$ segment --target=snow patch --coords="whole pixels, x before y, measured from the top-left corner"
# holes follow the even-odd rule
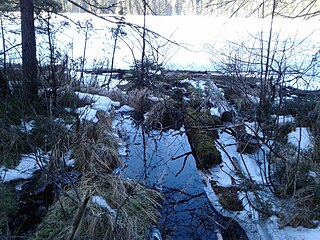
[[[66,161],[65,160],[65,165],[68,167],[74,167],[75,165],[75,159],[70,159]]]
[[[205,90],[206,86],[206,81],[200,80],[192,80],[187,79],[180,81],[183,83],[188,83],[192,85],[195,89],[199,89],[203,91]]]
[[[76,95],[81,99],[87,99],[93,102],[90,107],[89,105],[88,105],[84,107],[77,108],[76,111],[80,116],[80,119],[83,120],[91,121],[95,123],[98,122],[98,118],[96,116],[97,111],[100,110],[105,112],[109,112],[110,111],[115,107],[120,107],[120,103],[118,102],[113,101],[109,98],[105,96],[95,95],[87,93],[77,92],[76,91]]]
[[[218,107],[214,107],[210,108],[210,114],[213,116],[217,116],[221,117],[221,114]]]
[[[313,147],[312,138],[310,131],[309,132],[308,128],[302,127],[298,127],[292,132],[288,134],[288,143],[289,143],[300,149],[305,150],[311,149]]]
[[[258,150],[255,154],[242,154],[237,151],[237,141],[235,137],[224,131],[219,133],[219,139],[215,141],[218,142],[217,147],[221,154],[223,162],[219,167],[215,167],[211,169],[214,176],[216,176],[219,183],[219,185],[226,186],[230,185],[231,181],[231,176],[236,179],[239,179],[235,173],[240,170],[245,176],[254,181],[258,183],[264,183],[264,178],[262,173],[261,164],[264,160],[264,155],[262,150]]]
[[[21,122],[20,126],[13,126],[14,129],[17,129],[24,133],[31,133],[32,129],[33,130],[35,123],[35,122],[36,121],[32,120],[28,122],[24,122],[26,121],[21,120]]]
[[[75,110],[77,114],[79,114],[81,122],[82,121],[91,121],[95,123],[98,122],[98,118],[96,116],[97,110],[93,109],[90,106],[86,105],[88,106],[78,108]]]
[[[164,98],[154,97],[156,96],[151,96],[147,98],[149,99],[149,100],[153,102],[163,102],[164,100]]]
[[[76,95],[81,99],[88,99],[92,101],[93,101],[92,108],[96,110],[109,111],[113,108],[111,107],[120,107],[120,103],[112,100],[109,97],[97,95],[87,93],[77,92],[76,91]]]
[[[107,210],[107,212],[112,216],[115,220],[117,213],[114,209],[113,210],[103,197],[95,195],[91,197],[91,202],[95,204],[103,209]]]
[[[244,125],[247,133],[253,136],[257,136],[257,135],[261,138],[263,138],[264,137],[262,132],[260,128],[258,123],[256,122],[244,122]]]
[[[136,110],[134,108],[127,105],[124,105],[120,107],[120,108],[114,111],[117,113],[123,113],[130,112]]]
[[[48,162],[50,158],[49,156],[44,154],[39,151],[40,152],[38,152],[34,154],[27,154],[21,155],[21,158],[18,166],[14,169],[8,169],[4,167],[0,167],[0,181],[3,182],[9,182],[18,180],[23,179],[28,179],[32,177],[35,171],[39,170],[39,169],[44,167]]]

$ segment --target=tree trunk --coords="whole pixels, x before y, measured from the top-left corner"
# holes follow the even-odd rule
[[[32,101],[36,99],[38,95],[37,74],[36,44],[35,36],[34,15],[34,9],[33,0],[20,0],[21,22],[22,46],[22,60],[24,80],[23,84],[23,88],[25,95],[27,101]]]
[[[5,99],[9,94],[10,96],[10,91],[9,87],[8,82],[4,74],[0,71],[0,87],[2,98]]]

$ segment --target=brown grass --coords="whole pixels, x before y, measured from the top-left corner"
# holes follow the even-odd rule
[[[128,94],[128,104],[132,107],[136,109],[134,110],[141,112],[145,112],[149,110],[151,106],[150,100],[148,98],[151,94],[150,90],[149,90],[146,88],[142,89],[135,89],[131,90]]]
[[[117,144],[113,141],[111,133],[111,121],[106,120],[96,123],[82,123],[77,134],[74,149],[74,157],[76,161],[76,167],[83,175],[73,188],[66,189],[64,194],[60,195],[59,200],[54,203],[44,221],[40,224],[39,229],[33,238],[34,240],[47,239],[112,239],[116,240],[141,239],[145,239],[148,229],[155,224],[159,215],[157,210],[162,197],[158,192],[148,189],[136,182],[125,180],[118,176],[112,174],[113,168],[119,166],[122,162],[117,153]],[[92,202],[92,196],[101,196],[116,213],[116,216]],[[85,198],[90,198],[87,204],[83,204]],[[84,207],[83,214],[79,211]]]
[[[84,176],[82,181],[76,186],[83,199],[87,196],[97,195],[103,197],[106,201],[117,213],[116,217],[92,202],[90,198],[83,215],[76,233],[75,239],[112,239],[116,240],[139,239],[145,239],[147,231],[156,221],[159,215],[156,209],[159,207],[158,202],[161,198],[160,194],[154,190],[149,190],[137,183],[123,180],[112,174],[97,175],[95,172]],[[61,205],[58,201],[52,206],[49,213],[39,227],[39,229],[34,239],[67,239],[73,228],[72,226],[75,221],[75,217],[78,210],[82,205],[82,203],[71,200],[76,199],[75,192],[71,188],[60,199]]]
[[[300,156],[298,156],[299,152],[290,145],[286,145],[285,147],[279,149],[279,154],[281,154],[282,158],[278,157],[274,157],[272,162],[273,166],[276,166],[277,171],[274,176],[277,180],[276,189],[277,196],[281,198],[281,207],[279,207],[280,225],[281,227],[288,226],[296,227],[301,226],[310,228],[315,227],[314,221],[319,220],[320,218],[320,208],[319,204],[320,196],[320,184],[319,177],[310,177],[310,171],[314,172],[316,176],[320,175],[319,167],[313,162],[311,157],[312,153],[308,152],[300,152]]]
[[[114,168],[123,164],[118,155],[117,150],[117,143],[112,139],[111,132],[111,119],[106,116],[103,117],[100,117],[100,121],[98,123],[94,123],[88,122],[80,124],[79,132],[77,134],[77,138],[76,143],[74,149],[74,153],[76,160],[76,168],[81,172],[111,173]]]

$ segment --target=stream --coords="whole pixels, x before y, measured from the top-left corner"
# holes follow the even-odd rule
[[[116,127],[120,136],[127,144],[127,155],[122,157],[126,165],[120,173],[125,177],[139,181],[150,187],[157,189],[164,195],[165,199],[160,210],[161,216],[157,227],[161,232],[163,239],[217,239],[216,234],[218,227],[216,223],[216,219],[219,215],[212,206],[204,191],[204,185],[196,165],[195,160],[191,153],[191,149],[186,135],[181,128],[180,131],[170,130],[160,132],[155,130],[149,131],[145,131],[128,115],[123,115],[116,123]]]

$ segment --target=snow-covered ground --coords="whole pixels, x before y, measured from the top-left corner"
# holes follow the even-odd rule
[[[298,127],[292,132],[288,134],[288,142],[297,148],[299,148],[303,150],[307,150],[312,149],[313,145],[312,141],[312,137],[308,128],[302,127]]]
[[[268,162],[266,156],[268,152],[268,147],[261,142],[261,146],[254,154],[239,153],[237,150],[237,139],[224,128],[219,130],[219,139],[216,140],[217,147],[221,154],[223,162],[218,166],[212,167],[209,173],[203,173],[204,180],[208,183],[205,190],[214,207],[222,214],[234,218],[244,228],[250,240],[311,240],[320,239],[320,227],[315,229],[311,229],[300,227],[295,228],[287,226],[282,228],[280,221],[276,216],[264,217],[253,208],[251,203],[255,201],[256,197],[253,192],[247,191],[246,193],[240,190],[238,196],[244,206],[244,210],[240,211],[229,211],[223,208],[219,201],[219,197],[214,191],[211,185],[213,182],[216,186],[227,187],[241,187],[241,183],[244,179],[255,184],[263,186],[267,186],[268,180],[266,179],[268,168]],[[288,142],[294,146],[303,150],[309,150],[312,146],[312,138],[308,128],[300,127],[288,134]],[[257,124],[254,122],[242,122],[248,134],[262,136]],[[221,105],[228,105],[227,101],[221,99],[222,94],[219,88],[211,86],[211,101],[215,103],[215,95]],[[261,198],[271,202],[274,197],[272,193],[267,189],[263,189],[259,194]],[[280,116],[278,119],[280,124],[294,123],[295,119],[291,116]],[[221,114],[217,111],[211,109],[211,115]],[[230,106],[225,106],[221,109],[230,109]],[[245,176],[238,177],[240,172]],[[311,175],[316,173],[310,172]]]
[[[50,156],[46,154],[45,154],[41,151],[37,151],[36,153],[32,154],[27,154],[21,155],[20,161],[18,165],[14,169],[6,168],[2,166],[0,166],[0,183],[3,182],[8,182],[15,181],[23,179],[28,179],[32,177],[35,171],[39,170],[39,169],[44,167],[48,162],[50,158]]]
[[[98,122],[97,113],[98,110],[108,113],[114,106],[119,107],[121,103],[113,101],[108,97],[90,94],[88,93],[76,92],[76,95],[80,98],[78,99],[87,100],[89,104],[91,102],[93,103],[88,105],[84,107],[77,108],[76,111],[79,115],[81,120],[85,120],[94,122]]]

